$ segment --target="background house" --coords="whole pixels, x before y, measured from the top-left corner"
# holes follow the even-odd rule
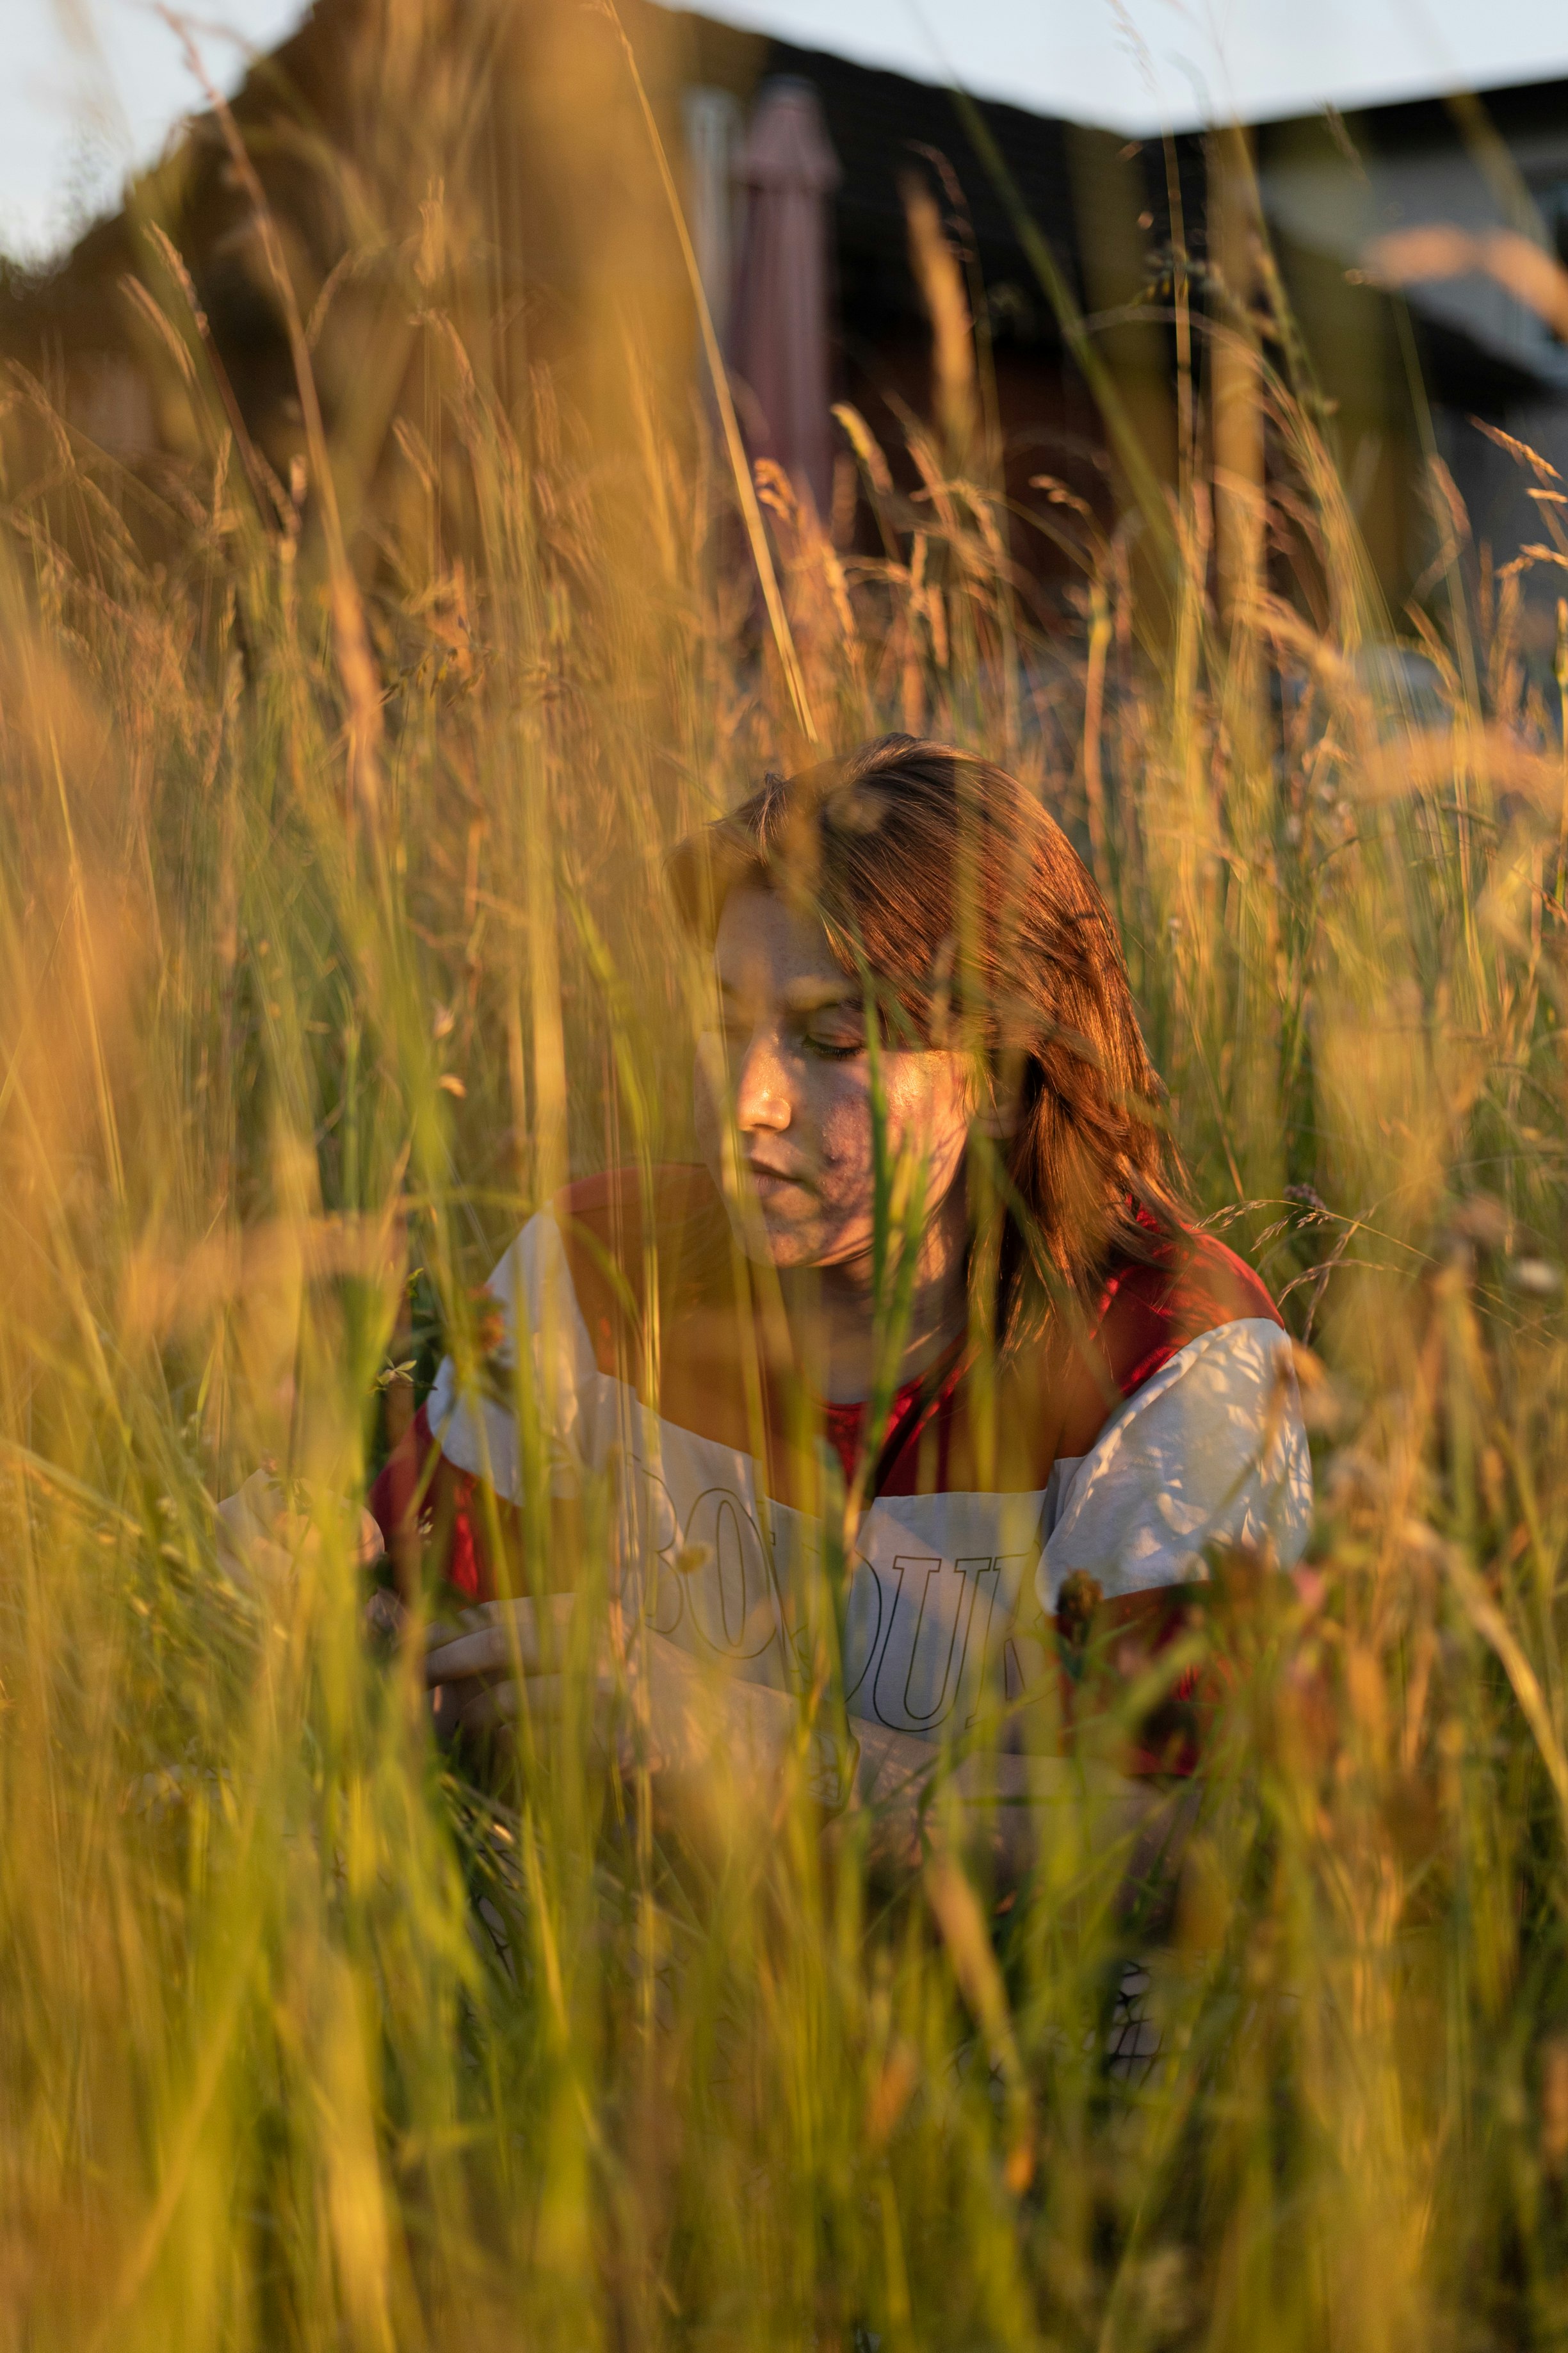
[[[363,409],[365,480],[409,386],[395,372],[371,399],[359,369],[366,323],[391,283],[363,239],[485,256],[473,304],[500,319],[514,368],[586,347],[585,323],[636,312],[677,375],[695,348],[681,269],[614,40],[568,10],[515,12],[480,48],[465,53],[436,8],[424,41],[392,42],[379,0],[321,0],[298,33],[250,75],[235,105],[288,241],[303,302],[331,313],[318,340],[324,402]],[[1493,266],[1500,235],[1558,259],[1568,238],[1568,84],[1554,82],[1463,101],[1424,99],[1251,127],[1261,206],[1381,577],[1395,601],[1423,577],[1437,538],[1429,458],[1438,455],[1500,558],[1541,532],[1530,482],[1472,418],[1533,443],[1568,476],[1568,326]],[[1119,493],[1102,422],[1004,195],[944,89],[700,16],[644,6],[627,18],[666,141],[683,160],[689,213],[715,318],[731,322],[742,248],[733,164],[761,95],[781,76],[809,83],[837,162],[826,286],[829,396],[853,403],[896,459],[907,418],[931,410],[931,325],[911,259],[904,190],[914,173],[936,199],[963,267],[994,390],[1005,486],[1020,516],[1045,512],[1037,478],[1055,476],[1109,512]],[[0,348],[57,387],[83,432],[148,467],[190,439],[186,404],[125,280],[149,268],[149,237],[160,223],[189,268],[197,306],[246,427],[283,480],[300,432],[287,339],[224,140],[209,117],[195,122],[174,153],[47,274],[8,273],[0,304]],[[987,100],[982,112],[1020,203],[1047,242],[1114,376],[1154,475],[1170,480],[1175,461],[1176,343],[1170,318],[1171,255],[1185,253],[1199,309],[1224,311],[1215,206],[1226,181],[1218,148],[1200,132],[1142,140]],[[421,80],[429,153],[381,152],[377,90],[395,76]],[[557,128],[584,112],[551,104],[563,75],[601,90],[602,144],[588,153]],[[1451,231],[1447,269],[1387,273],[1384,239]],[[1048,596],[1064,574],[1052,537],[1020,522],[1016,549]],[[869,533],[846,472],[829,501],[839,538]],[[481,236],[458,213],[496,205],[503,233]]]
[[[1351,125],[1327,120],[1271,125],[1258,134],[1264,204],[1317,362],[1352,431],[1385,436],[1403,470],[1428,438],[1449,469],[1477,532],[1505,556],[1542,532],[1528,475],[1473,425],[1477,417],[1536,447],[1568,477],[1568,285],[1535,284],[1530,301],[1483,260],[1493,239],[1532,245],[1561,267],[1568,259],[1568,82],[1495,91],[1482,101],[1432,100],[1370,110]],[[1379,552],[1392,577],[1419,567],[1419,524],[1402,507],[1394,468],[1369,450],[1363,470],[1370,500],[1384,511]],[[1397,301],[1373,283],[1380,250],[1418,260],[1425,240],[1429,259],[1460,265],[1406,282]]]

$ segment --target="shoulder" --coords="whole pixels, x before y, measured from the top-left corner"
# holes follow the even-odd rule
[[[1107,1422],[1205,1334],[1264,1324],[1282,1334],[1283,1322],[1267,1287],[1243,1260],[1210,1235],[1186,1229],[1170,1236],[1152,1236],[1148,1257],[1123,1260],[1107,1271],[1093,1324],[1068,1350],[1057,1454],[1074,1458],[1089,1451]]]
[[[1098,1396],[1082,1400],[1078,1422],[1058,1450],[1064,1480],[1040,1580],[1049,1608],[1064,1577],[1085,1568],[1111,1594],[1131,1594],[1205,1575],[1204,1561],[1215,1546],[1269,1550],[1286,1566],[1299,1557],[1310,1533],[1312,1505],[1310,1459],[1300,1412],[1291,1344],[1266,1285],[1237,1255],[1207,1235],[1185,1234],[1108,1279],[1092,1345],[1080,1352],[1098,1377]]]
[[[1311,1458],[1301,1418],[1289,1339],[1276,1317],[1257,1315],[1214,1324],[1187,1341],[1112,1411],[1092,1445],[1078,1460],[1065,1460],[1058,1506],[1047,1544],[1043,1589],[1055,1596],[1065,1576],[1085,1568],[1108,1593],[1131,1593],[1205,1576],[1205,1560],[1215,1546],[1271,1554],[1287,1567],[1299,1558],[1311,1528]]]
[[[647,1332],[650,1279],[665,1308],[679,1294],[701,1292],[725,1251],[728,1227],[721,1202],[704,1167],[682,1164],[659,1164],[648,1171],[624,1166],[575,1181],[554,1197],[550,1210],[576,1299],[602,1369],[623,1368],[628,1348],[639,1353]]]
[[[647,1173],[634,1166],[622,1166],[574,1181],[555,1195],[550,1207],[568,1245],[593,1241],[620,1256],[633,1250],[640,1251],[647,1235],[676,1230],[693,1219],[721,1207],[708,1172],[698,1164],[657,1164]]]
[[[1131,1397],[1182,1349],[1203,1334],[1224,1325],[1261,1319],[1282,1330],[1283,1321],[1262,1279],[1236,1253],[1207,1233],[1186,1231],[1160,1241],[1152,1259],[1114,1269],[1102,1293],[1097,1335],[1122,1398]]]

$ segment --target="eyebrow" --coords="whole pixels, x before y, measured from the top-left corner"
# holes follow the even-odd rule
[[[842,984],[823,980],[805,979],[787,985],[783,993],[783,1003],[792,1012],[807,1014],[841,1008],[858,1015],[865,1009],[858,994],[851,994]],[[734,1001],[741,993],[730,981],[720,978],[720,991],[723,997]]]

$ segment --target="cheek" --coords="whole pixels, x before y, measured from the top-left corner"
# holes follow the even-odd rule
[[[719,1108],[723,1091],[723,1060],[721,1045],[716,1038],[706,1036],[699,1038],[692,1066],[692,1098],[694,1126],[700,1149],[705,1158],[711,1159],[716,1155],[721,1129]]]
[[[944,1190],[955,1172],[968,1133],[967,1092],[961,1066],[950,1056],[930,1054],[902,1058],[889,1066],[886,1083],[889,1143],[895,1153],[901,1149],[919,1151],[927,1156],[930,1175],[939,1190]]]
[[[863,1076],[841,1067],[825,1069],[812,1091],[808,1114],[816,1127],[825,1187],[854,1189],[868,1177],[872,1158],[872,1129],[868,1091]]]

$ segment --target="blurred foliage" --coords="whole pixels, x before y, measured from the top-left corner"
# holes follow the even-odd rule
[[[0,571],[0,1208],[9,1274],[0,1343],[0,2331],[28,2347],[947,2346],[1430,2348],[1560,2343],[1568,2326],[1568,1799],[1562,1581],[1568,1518],[1568,1353],[1563,1324],[1566,787],[1559,681],[1521,649],[1525,573],[1490,568],[1449,510],[1425,603],[1387,615],[1360,551],[1332,439],[1268,293],[1196,312],[1175,270],[1181,470],[1158,533],[1134,501],[1113,526],[1063,491],[1052,510],[1079,578],[1071,626],[1049,636],[1022,617],[1016,534],[949,300],[937,425],[910,424],[911,501],[857,417],[842,418],[879,530],[875,559],[839,549],[765,471],[752,545],[700,404],[619,293],[658,213],[618,201],[589,237],[605,279],[572,379],[516,360],[487,291],[496,193],[448,96],[489,70],[477,16],[434,93],[421,71],[387,101],[381,171],[351,191],[363,280],[331,413],[272,459],[239,438],[172,263],[146,275],[148,327],[189,410],[190,448],[154,482],[94,448],[26,378],[9,385]],[[1017,1897],[870,1886],[855,1829],[825,1844],[803,1795],[707,1858],[654,1838],[644,1789],[605,1784],[579,1713],[527,1735],[508,1804],[457,1778],[434,1746],[412,1664],[367,1649],[347,1533],[327,1502],[287,1581],[245,1582],[218,1563],[212,1504],[268,1456],[321,1498],[360,1493],[394,1395],[473,1344],[473,1291],[521,1218],[570,1171],[684,1153],[693,976],[671,941],[661,853],[760,773],[898,724],[946,735],[1011,763],[1074,831],[1115,907],[1202,1209],[1257,1256],[1296,1333],[1320,1465],[1321,1533],[1297,1576],[1215,1597],[1235,1676],[1171,1935],[1134,1948],[1114,1898],[1122,1859],[1068,1809]],[[589,1508],[557,1567],[603,1606],[604,1531]],[[1159,2050],[1130,2057],[1116,2005],[1136,1959]],[[284,252],[272,296],[308,323],[324,298]],[[595,151],[594,94],[572,85],[562,119]],[[1212,406],[1223,395],[1232,462],[1214,483]],[[924,269],[941,311],[940,227],[923,216]],[[777,571],[779,628],[755,591],[755,555]]]

